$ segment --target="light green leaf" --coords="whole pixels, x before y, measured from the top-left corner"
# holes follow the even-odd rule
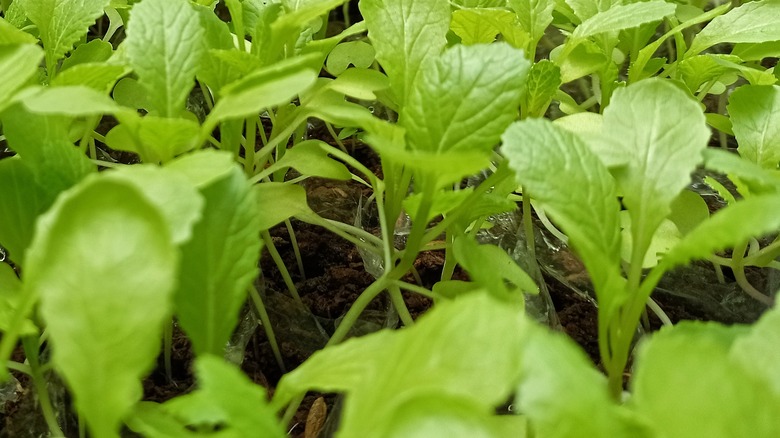
[[[437,397],[444,403],[455,400],[470,404],[472,410],[486,414],[506,399],[519,376],[521,347],[527,325],[516,307],[496,300],[485,292],[468,294],[453,301],[440,303],[429,313],[420,318],[414,326],[398,332],[383,331],[321,350],[294,371],[285,375],[280,382],[272,403],[277,409],[289,402],[294,396],[312,389],[328,392],[347,392],[339,434],[343,436],[373,436],[377,430],[387,430],[406,421],[416,420],[429,411],[419,412],[411,418],[398,414],[407,401],[421,397]],[[434,409],[431,414],[441,414],[441,409]],[[432,408],[427,402],[419,406]]]
[[[698,225],[709,218],[710,214],[707,204],[702,197],[694,191],[686,189],[681,192],[671,204],[671,212],[669,218],[684,236]]]
[[[326,64],[326,68],[329,73],[335,76],[342,74],[350,65],[360,68],[365,69],[369,68],[373,62],[375,57],[375,50],[371,45],[363,41],[358,40],[341,43],[332,50],[328,56]]]
[[[780,40],[773,41],[768,41],[761,43],[745,43],[735,44],[731,54],[734,55],[745,61],[760,61],[768,57],[780,57]]]
[[[255,198],[258,206],[257,209],[260,220],[259,230],[267,230],[291,217],[302,214],[308,214],[312,212],[307,203],[305,190],[302,186],[280,183],[272,183],[257,184],[254,188]]]
[[[118,437],[121,420],[142,396],[141,378],[152,368],[159,351],[163,323],[171,317],[171,296],[175,283],[178,257],[162,215],[130,184],[93,177],[64,194],[38,222],[37,233],[28,253],[25,269],[25,293],[40,295],[40,313],[47,325],[53,350],[52,362],[69,386],[77,408],[96,437]]]
[[[15,313],[23,293],[23,287],[20,280],[11,266],[5,263],[0,263],[0,331],[7,331]],[[25,318],[21,322],[21,326],[18,332],[21,336],[38,334],[38,330],[31,320]]]
[[[76,86],[80,85],[89,87],[105,95],[109,94],[119,79],[126,74],[130,72],[129,68],[118,65],[112,65],[104,63],[84,63],[72,67],[59,73],[50,83],[51,87],[72,86]]]
[[[510,11],[499,9],[457,9],[452,14],[451,30],[460,38],[462,43],[467,45],[492,43],[505,27],[513,23],[516,16]]]
[[[469,274],[471,279],[487,290],[493,293],[514,292],[506,286],[505,282],[507,281],[525,293],[538,294],[539,289],[532,278],[508,255],[506,251],[494,245],[484,244],[479,244],[469,237],[457,237],[454,242],[453,248],[456,259]]]
[[[526,88],[524,108],[525,114],[532,117],[542,117],[547,109],[561,84],[561,71],[559,67],[549,60],[541,60],[533,65],[530,70],[526,84]]]
[[[376,100],[377,96],[374,93],[389,87],[389,81],[386,76],[375,70],[371,69],[349,68],[343,72],[334,80],[327,85],[333,90],[358,99],[369,100]]]
[[[729,353],[729,357],[732,361],[741,365],[750,374],[764,379],[777,397],[780,395],[780,375],[776,366],[780,359],[778,350],[770,347],[780,342],[780,311],[776,307],[766,312],[751,328],[750,333],[737,339],[734,343]]]
[[[200,189],[206,202],[201,219],[194,227],[191,239],[182,246],[181,274],[175,298],[177,318],[192,342],[196,355],[210,354],[222,355],[238,319],[238,313],[245,299],[248,288],[258,273],[257,265],[261,248],[259,221],[256,203],[251,188],[239,167],[235,164],[231,171],[224,177]]]
[[[38,47],[34,45],[25,44],[23,45],[0,45],[0,113],[12,103],[12,96],[35,75],[38,70],[38,66],[43,56],[43,51]]]
[[[665,17],[674,14],[675,10],[675,5],[662,0],[651,0],[651,1],[632,3],[623,5],[619,4],[611,6],[610,8],[591,17],[575,28],[571,38],[585,38],[606,32],[610,32],[634,28],[646,23],[660,21]]]
[[[99,39],[95,39],[86,43],[78,45],[74,51],[62,62],[61,71],[64,71],[76,65],[87,63],[100,63],[105,62],[113,55],[113,46],[107,42]]]
[[[585,437],[650,438],[650,434],[639,425],[639,421],[632,420],[626,409],[615,404],[609,396],[605,377],[593,367],[590,361],[570,339],[558,333],[551,333],[547,329],[533,326],[523,350],[522,379],[516,391],[515,408],[528,418],[529,424],[533,425],[535,436],[554,438]]]
[[[42,213],[53,203],[54,198],[38,185],[33,174],[24,161],[18,158],[7,158],[0,161],[0,215],[0,244],[8,250],[10,258],[18,265],[22,265],[26,251],[33,237],[35,220]]]
[[[89,28],[103,13],[104,8],[108,5],[110,0],[16,0],[20,5],[30,20],[37,26],[45,52],[46,64],[50,78],[55,75],[56,63],[70,51],[75,43],[85,36]]]
[[[552,23],[553,19],[552,11],[555,5],[555,0],[508,0],[509,6],[513,9],[516,14],[520,27],[531,36],[531,44],[535,46],[542,37],[547,27]]]
[[[227,154],[211,149],[204,149],[177,158],[165,164],[166,168],[180,173],[188,179],[192,185],[200,189],[203,189],[219,180],[226,178],[233,170],[234,164],[234,160],[231,154]]]
[[[144,162],[153,163],[166,162],[178,155],[198,147],[199,136],[202,128],[193,120],[181,118],[163,118],[151,115],[141,117],[134,113],[123,113],[117,116],[121,123],[113,128],[106,136],[106,142],[112,149],[134,152],[138,154]]]
[[[36,93],[27,95],[22,101],[23,105],[31,112],[41,114],[54,114],[75,117],[92,115],[113,114],[121,108],[107,96],[91,88],[80,85],[72,85],[74,86],[40,87]]]
[[[599,13],[609,9],[614,5],[622,4],[621,0],[565,0],[566,5],[568,5],[580,21],[583,22],[589,19]]]
[[[349,170],[344,164],[329,157],[329,152],[321,146],[327,146],[327,144],[318,140],[307,140],[297,144],[292,148],[286,151],[285,155],[275,164],[281,167],[290,167],[294,168],[303,175],[327,178],[344,181],[350,180],[352,176]]]
[[[524,194],[535,200],[556,223],[569,238],[569,242],[582,258],[592,278],[597,291],[605,287],[619,274],[618,269],[620,258],[620,237],[619,204],[614,180],[597,156],[575,135],[544,119],[529,119],[512,124],[502,136],[503,141],[502,152],[515,172],[517,182],[523,186]]]
[[[752,162],[723,150],[717,149],[706,149],[703,154],[705,158],[705,166],[709,169],[738,178],[743,184],[747,184],[752,194],[769,193],[776,193],[780,192],[780,171],[773,171],[769,169],[763,168]]]
[[[735,56],[722,54],[707,54],[694,56],[680,60],[678,64],[679,72],[689,89],[693,93],[697,92],[702,85],[712,80],[720,77],[730,72],[729,68],[715,61],[719,58],[733,60],[737,62],[741,62],[741,60]]]
[[[0,16],[0,46],[6,45],[27,44],[33,45],[37,43],[37,39],[29,33],[22,31],[5,19]],[[3,12],[7,14],[7,10]]]
[[[220,121],[238,118],[242,118],[258,114],[264,109],[282,104],[290,101],[298,94],[304,91],[315,82],[317,75],[315,71],[307,67],[312,58],[307,56],[294,58],[276,63],[269,67],[258,71],[223,88],[223,96],[217,103],[204,123],[202,132],[210,134]]]
[[[671,203],[690,182],[690,175],[702,159],[702,152],[709,142],[710,133],[699,105],[679,88],[668,82],[657,79],[649,79],[615,91],[611,103],[604,111],[603,134],[611,138],[612,142],[621,149],[628,160],[627,164],[614,170],[625,205],[631,215],[633,247],[644,254],[656,229],[669,214]]]
[[[151,110],[164,117],[173,117],[181,114],[186,98],[193,86],[195,73],[204,45],[202,41],[204,34],[199,15],[187,0],[144,0],[133,7],[127,29],[127,37],[123,44],[132,66],[139,78],[139,82],[147,89]]]
[[[481,151],[488,153],[498,142],[501,132],[516,118],[524,83],[530,64],[523,56],[522,52],[505,43],[496,43],[491,45],[456,46],[448,50],[439,58],[423,66],[418,80],[411,85],[406,105],[402,109],[399,123],[406,128],[409,145],[412,150],[444,154],[453,151]]]
[[[376,57],[389,77],[397,101],[400,107],[407,101],[412,85],[417,79],[422,65],[426,59],[438,56],[446,45],[446,35],[449,29],[450,19],[450,7],[448,2],[437,0],[364,0],[359,3],[361,12],[367,24],[369,38],[376,51]]]
[[[776,195],[755,195],[730,205],[712,215],[710,219],[703,222],[691,231],[664,257],[662,263],[666,269],[688,263],[689,261],[708,257],[717,251],[726,249],[745,242],[752,237],[757,237],[780,230],[780,196]]]
[[[678,229],[675,223],[668,219],[664,219],[655,231],[651,239],[648,247],[641,262],[642,268],[646,269],[651,268],[657,265],[659,260],[676,244],[681,240],[681,233]],[[622,257],[624,262],[630,263],[631,261],[633,246],[631,223],[631,218],[627,211],[621,211],[622,245]]]
[[[757,370],[744,368],[732,355],[733,346],[748,333],[747,327],[725,327],[714,323],[684,322],[652,336],[639,350],[632,386],[633,391],[632,403],[637,411],[647,418],[659,435],[671,438],[695,438],[774,437],[780,428],[780,420],[774,407],[780,405],[780,394],[774,392],[768,378]],[[773,348],[765,338],[761,354]]]
[[[742,157],[767,169],[777,169],[780,162],[780,86],[760,86],[744,85],[736,89],[729,98],[728,110],[730,115],[734,133],[738,143],[738,152]]]
[[[560,46],[552,51],[549,58],[561,68],[561,82],[566,83],[601,70],[613,63],[611,57],[606,54],[595,43],[585,40],[575,46],[567,56],[558,56],[566,46]]]
[[[695,55],[712,46],[723,42],[738,43],[758,43],[780,40],[780,27],[778,27],[776,18],[780,15],[780,2],[773,0],[762,0],[764,1],[747,2],[723,15],[716,17],[694,37],[689,49],[684,56],[688,57]]]

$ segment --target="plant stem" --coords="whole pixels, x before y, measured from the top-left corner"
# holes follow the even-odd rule
[[[261,232],[261,236],[269,253],[277,266],[290,293],[296,302],[304,308],[306,308],[299,295],[296,287],[280,255],[274,245],[268,229]]]
[[[39,400],[39,404],[50,432],[54,436],[63,436],[63,433],[58,424],[48,391],[48,383],[42,373],[38,348],[37,337],[31,336],[22,337],[22,342],[26,358],[32,372],[31,375],[34,387]]]
[[[284,373],[288,372],[284,364],[278,344],[266,309],[257,289],[254,285],[251,285],[249,289],[249,295],[254,305],[260,319],[275,358],[280,369]]]
[[[395,283],[389,285],[388,291],[390,295],[391,301],[395,308],[404,326],[410,327],[414,325],[414,321],[407,307],[400,289]]]
[[[299,272],[303,280],[307,279],[306,278],[304,267],[298,243],[296,237],[295,232],[289,219],[286,219],[284,222],[288,233],[299,270]]]
[[[173,320],[166,323],[163,329],[163,354],[165,375],[169,383],[173,381],[172,370],[172,363],[171,359],[172,353]]]
[[[326,347],[340,343],[347,335],[359,317],[372,300],[387,288],[388,284],[393,281],[385,273],[365,289],[358,297],[344,316],[341,322],[327,343]]]

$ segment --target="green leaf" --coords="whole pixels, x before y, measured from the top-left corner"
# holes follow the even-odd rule
[[[290,167],[294,168],[303,175],[327,178],[344,181],[350,180],[352,175],[348,168],[342,163],[329,157],[329,151],[322,146],[329,146],[325,143],[318,140],[307,140],[297,144],[292,148],[286,151],[285,155],[275,164],[281,167]]]
[[[38,221],[37,233],[28,253],[25,269],[25,293],[40,295],[40,313],[46,323],[53,350],[52,362],[69,386],[79,412],[84,416],[94,436],[118,437],[120,422],[142,395],[141,378],[152,368],[159,351],[163,323],[171,317],[171,296],[175,283],[178,257],[162,215],[130,184],[92,177],[60,197],[53,207]]]
[[[133,7],[127,29],[127,37],[123,44],[131,64],[139,78],[139,82],[147,89],[151,110],[164,117],[173,117],[181,114],[186,99],[193,86],[196,69],[201,58],[204,34],[199,15],[187,0],[144,0]]]
[[[530,119],[512,124],[502,136],[503,141],[502,152],[515,172],[517,182],[522,185],[524,194],[533,198],[567,235],[572,246],[582,258],[592,278],[597,291],[602,290],[619,274],[618,269],[620,258],[620,235],[619,204],[614,180],[597,156],[575,135],[544,119]]]
[[[35,220],[42,213],[53,203],[54,198],[35,182],[35,176],[22,159],[16,158],[7,158],[0,161],[0,191],[0,244],[9,251],[10,259],[19,265],[23,263],[26,251],[33,237]]]
[[[717,59],[728,59],[740,62],[742,61],[735,56],[722,54],[709,54],[705,55],[699,55],[686,58],[679,61],[678,66],[679,73],[691,92],[696,93],[702,85],[714,79],[716,79],[730,72],[729,68],[715,61]]]
[[[738,43],[758,43],[780,40],[780,29],[777,25],[776,17],[780,14],[780,2],[772,0],[748,2],[723,15],[716,17],[695,36],[685,56],[687,57],[695,55],[712,46],[723,42]]]
[[[664,258],[662,262],[666,268],[685,264],[692,260],[708,257],[717,251],[725,249],[747,241],[752,237],[758,237],[776,231],[780,228],[780,195],[755,195],[730,205],[712,215],[710,219],[703,222],[687,234]]]
[[[462,44],[469,45],[491,43],[496,40],[496,36],[507,26],[513,24],[516,16],[510,11],[499,9],[457,9],[452,14],[451,30],[461,39]]]
[[[532,117],[539,117],[543,116],[561,84],[561,69],[551,61],[547,60],[541,60],[533,65],[530,70],[526,84],[526,91],[524,99],[524,107],[525,113]]]
[[[620,4],[620,1],[606,0],[566,0],[565,2],[567,6],[569,6],[579,20],[583,22],[599,13],[607,10],[614,4]]]
[[[624,4],[617,4],[604,11],[592,16],[577,26],[572,34],[572,38],[586,38],[606,32],[610,32],[634,28],[646,23],[660,21],[665,17],[675,13],[675,5],[662,0],[653,0],[649,1]]]
[[[313,57],[305,56],[278,62],[271,66],[258,71],[223,88],[223,96],[216,104],[204,123],[202,131],[210,134],[220,121],[231,119],[247,117],[258,114],[264,109],[289,102],[298,94],[304,91],[314,83],[317,76],[316,72],[308,67]]]
[[[769,347],[780,342],[780,312],[776,307],[766,312],[751,328],[750,333],[737,339],[732,346],[729,356],[732,361],[738,363],[750,374],[764,379],[775,395],[780,395],[780,375],[777,370],[776,364],[779,359],[777,350]]]
[[[675,223],[665,218],[660,224],[651,237],[648,247],[641,262],[642,268],[647,269],[656,266],[661,258],[676,244],[681,240],[681,233],[678,229]],[[622,257],[624,262],[630,263],[633,249],[633,243],[631,221],[628,211],[621,211],[622,245]]]
[[[31,112],[41,114],[54,114],[75,117],[93,115],[113,114],[121,108],[109,97],[91,88],[80,85],[73,86],[45,87],[40,88],[33,94],[27,94],[21,103]]]
[[[523,56],[522,52],[505,43],[496,43],[491,45],[468,46],[456,46],[448,50],[439,58],[423,66],[418,80],[412,84],[406,105],[402,109],[399,123],[406,128],[409,145],[412,150],[439,153],[464,150],[489,152],[498,142],[501,133],[516,118],[524,83],[530,64]]]
[[[706,168],[734,177],[738,177],[743,184],[747,184],[752,194],[767,193],[776,193],[780,192],[780,172],[760,167],[756,164],[738,156],[723,150],[717,149],[706,149],[703,154],[705,158],[705,164]]]
[[[259,221],[256,203],[251,188],[239,167],[235,164],[229,174],[200,189],[206,202],[201,219],[194,227],[191,239],[182,246],[181,274],[177,291],[175,295],[176,313],[181,326],[190,338],[197,355],[210,354],[222,355],[225,347],[237,322],[238,313],[245,299],[248,288],[258,273],[257,265],[261,248]]]
[[[121,123],[110,130],[106,136],[106,143],[113,149],[134,152],[138,154],[144,162],[153,163],[166,162],[178,155],[198,147],[201,131],[201,127],[193,120],[181,118],[166,118],[150,115],[141,117],[134,113],[123,113],[117,116]]]
[[[211,149],[204,149],[177,158],[165,164],[165,168],[178,172],[187,178],[191,184],[200,189],[204,188],[211,185],[217,181],[225,178],[233,171],[234,163],[232,155]]]
[[[64,57],[66,53],[72,49],[74,44],[86,35],[89,27],[102,15],[105,7],[109,4],[109,0],[16,0],[20,5],[30,20],[37,26],[45,52],[46,65],[50,77],[54,76],[57,61]]]
[[[733,359],[733,346],[749,332],[745,326],[725,327],[714,323],[684,322],[656,334],[640,347],[632,385],[633,391],[632,404],[653,426],[659,436],[692,438],[773,437],[780,428],[780,418],[773,407],[780,403],[780,395],[768,384],[770,380],[755,369],[748,369]],[[764,338],[762,355],[771,350],[771,344]]]
[[[474,281],[482,287],[494,293],[505,292],[513,292],[504,284],[507,281],[518,288],[523,292],[537,294],[539,290],[533,279],[508,255],[506,251],[494,245],[480,244],[468,237],[457,237],[454,242],[453,248],[455,257]]]
[[[521,28],[531,36],[531,45],[535,46],[543,36],[546,29],[553,22],[553,9],[555,5],[555,0],[509,0],[508,4],[516,14],[518,22]]]
[[[533,326],[523,349],[522,380],[516,391],[515,408],[527,417],[537,436],[554,438],[583,437],[602,437],[631,438],[652,436],[630,417],[626,409],[615,404],[609,396],[605,377],[593,367],[590,361],[570,339],[558,333],[553,333],[544,328]]]
[[[734,133],[738,143],[738,151],[742,157],[767,169],[777,169],[780,162],[780,86],[760,86],[744,85],[736,89],[729,98],[728,112],[731,118]]]
[[[36,74],[38,70],[38,66],[43,56],[43,51],[35,45],[24,44],[22,45],[0,45],[0,113],[12,103],[11,97]]]
[[[377,96],[374,93],[389,87],[389,82],[386,76],[372,69],[350,68],[343,72],[334,80],[327,85],[333,90],[355,98],[366,100],[376,100]]]
[[[686,189],[681,192],[671,204],[671,213],[669,218],[677,227],[680,232],[684,235],[709,218],[710,214],[707,204],[702,197],[694,191]]]
[[[438,0],[363,0],[358,5],[367,25],[369,38],[376,51],[376,56],[390,80],[398,104],[402,107],[407,100],[413,84],[420,73],[421,66],[427,58],[438,56],[446,46],[446,35],[449,29],[450,19],[450,7],[448,3]]]
[[[383,331],[321,350],[296,369],[282,377],[274,397],[273,406],[278,408],[289,402],[294,396],[312,389],[328,392],[347,392],[339,432],[341,436],[373,436],[375,432],[402,425],[407,421],[419,421],[421,414],[442,415],[441,409],[426,403],[417,404],[426,411],[413,413],[403,408],[407,401],[422,397],[435,397],[441,400],[439,406],[445,403],[470,404],[470,410],[486,415],[505,400],[519,376],[520,350],[527,324],[518,315],[518,307],[496,300],[484,292],[468,294],[451,302],[442,302],[410,328],[398,332]]]
[[[625,165],[614,170],[625,205],[631,215],[633,247],[644,254],[656,229],[669,214],[671,203],[690,182],[690,175],[702,159],[702,152],[706,147],[710,137],[703,114],[698,104],[679,88],[668,82],[657,79],[649,79],[615,91],[611,103],[604,111],[603,133],[622,150],[628,161]]]
[[[20,280],[11,266],[5,263],[0,263],[0,331],[7,331],[15,313],[23,293],[23,287]],[[28,318],[21,321],[21,326],[18,333],[23,336],[30,335],[36,335],[38,331],[37,327]]]
[[[4,18],[0,17],[0,46],[8,45],[25,44],[33,45],[37,43],[37,39],[30,34],[19,29]],[[7,14],[7,10],[3,12]]]
[[[76,48],[62,63],[61,72],[77,65],[87,63],[102,63],[108,61],[114,52],[111,44],[105,41],[99,39],[95,39],[86,43],[78,45]]]
[[[93,89],[104,95],[109,94],[119,79],[131,71],[127,67],[102,63],[84,63],[72,67],[58,74],[50,83],[51,87],[72,86],[85,86]]]
[[[369,68],[373,62],[375,57],[375,50],[371,45],[363,41],[350,41],[339,44],[332,50],[328,56],[326,64],[326,68],[329,73],[335,76],[342,74],[350,65],[360,68],[365,69]]]
[[[273,182],[259,184],[254,187],[255,198],[258,206],[257,213],[260,221],[259,230],[267,230],[293,216],[312,213],[306,201],[306,191],[302,186]]]

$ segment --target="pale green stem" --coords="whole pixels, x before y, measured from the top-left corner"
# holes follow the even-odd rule
[[[256,309],[276,361],[281,371],[285,373],[287,372],[272,326],[271,322],[266,309],[257,289],[252,285],[249,289],[249,295]]]
[[[304,308],[306,308],[299,295],[296,287],[280,255],[274,245],[270,234],[267,230],[261,231],[261,236],[265,244],[265,246],[275,263],[290,293],[296,302]]]

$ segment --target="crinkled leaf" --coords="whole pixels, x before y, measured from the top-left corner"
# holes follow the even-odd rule
[[[114,101],[104,94],[83,85],[75,85],[71,86],[43,87],[33,94],[27,95],[22,101],[25,107],[31,112],[41,114],[55,114],[75,117],[91,115],[113,114],[121,108]]]
[[[662,0],[653,0],[649,1],[624,4],[616,4],[582,22],[572,33],[572,38],[585,38],[602,33],[634,28],[646,23],[660,21],[665,17],[671,15],[675,12],[675,5]]]
[[[524,110],[527,115],[541,118],[561,85],[561,71],[559,67],[549,60],[541,60],[533,65],[530,70],[526,84],[526,88]]]
[[[18,265],[23,264],[25,252],[33,238],[35,219],[49,207],[54,200],[53,196],[48,194],[35,180],[35,176],[22,159],[16,158],[7,158],[0,161],[0,215],[0,244],[8,250],[10,258]]]
[[[152,368],[159,351],[163,323],[171,317],[171,297],[175,284],[178,254],[161,214],[130,184],[100,178],[96,176],[84,182],[62,196],[39,221],[35,238],[29,250],[25,270],[25,294],[39,294],[41,315],[46,323],[53,350],[52,362],[69,386],[77,407],[95,436],[117,437],[122,419],[142,396],[141,378]]]
[[[449,29],[450,19],[450,5],[446,2],[435,0],[364,0],[359,3],[361,12],[367,24],[369,38],[376,51],[376,57],[389,77],[398,103],[403,106],[407,99],[413,83],[417,80],[422,65],[426,59],[438,56],[446,46],[446,35]]]
[[[263,183],[254,186],[255,198],[258,206],[257,209],[260,220],[260,230],[267,230],[289,218],[301,214],[307,214],[311,212],[306,200],[306,191],[302,186],[280,183]]]
[[[199,189],[206,202],[200,221],[196,223],[190,240],[182,246],[181,274],[175,298],[177,318],[192,342],[197,355],[209,354],[222,355],[227,342],[238,320],[238,313],[245,300],[248,288],[258,273],[257,265],[261,248],[259,221],[256,202],[249,184],[239,167],[235,165],[225,177]]]
[[[524,346],[524,359],[522,365],[522,380],[516,391],[516,409],[528,417],[529,424],[533,425],[535,435],[554,438],[583,437],[611,437],[626,438],[643,437],[650,438],[650,434],[630,418],[626,409],[615,404],[609,396],[605,376],[595,369],[590,361],[571,340],[558,333],[551,333],[544,328],[532,327],[533,331]]]
[[[780,86],[759,86],[745,85],[740,87],[731,94],[729,98],[728,112],[731,117],[732,127],[738,143],[738,151],[742,157],[767,169],[777,169],[780,162]]]
[[[505,43],[496,43],[488,45],[468,46],[456,46],[448,50],[439,58],[423,66],[418,81],[413,83],[406,104],[401,113],[400,124],[406,128],[409,145],[412,150],[445,154],[452,151],[482,151],[486,153],[497,143],[502,132],[516,117],[524,82],[530,65],[520,51]]]
[[[277,408],[289,402],[294,396],[313,389],[329,392],[347,392],[339,433],[343,436],[371,436],[378,430],[384,430],[407,419],[394,415],[406,401],[416,397],[429,396],[456,399],[487,412],[506,399],[519,376],[520,350],[526,326],[516,307],[496,300],[485,293],[470,293],[452,302],[442,302],[410,328],[397,332],[383,331],[327,348],[316,353],[294,371],[285,375],[280,382],[273,401]]]
[[[106,143],[113,149],[134,152],[138,154],[144,162],[153,163],[170,161],[174,157],[197,147],[201,131],[201,127],[193,120],[181,118],[163,118],[151,115],[140,117],[133,113],[124,113],[117,118],[122,122],[106,134]]]
[[[614,180],[597,156],[575,135],[544,119],[529,119],[512,124],[502,136],[503,141],[502,152],[515,172],[517,182],[522,185],[524,194],[533,198],[567,235],[570,243],[580,255],[594,281],[597,291],[606,286],[617,273],[620,257],[620,237],[619,204]]]
[[[87,34],[88,29],[103,13],[110,0],[16,0],[20,5],[30,20],[37,26],[44,48],[47,67],[51,70],[56,69],[56,62],[72,49],[73,45]],[[54,76],[54,71],[49,71],[50,76]]]
[[[130,20],[127,27],[127,37],[123,44],[132,66],[139,78],[139,82],[147,89],[151,110],[164,117],[178,116],[183,110],[184,103],[194,83],[195,74],[204,44],[202,40],[204,34],[199,15],[187,0],[144,0],[132,8]]]
[[[24,44],[0,45],[0,112],[12,103],[11,97],[37,73],[39,64],[43,56],[43,51],[38,47],[34,45]]]
[[[723,15],[716,17],[694,37],[686,56],[695,55],[712,46],[723,42],[738,43],[758,43],[780,40],[780,28],[777,24],[777,18],[780,14],[780,2],[773,0],[762,0],[764,1],[747,2]]]
[[[623,198],[623,202],[631,215],[633,241],[636,249],[645,251],[656,229],[669,214],[671,203],[690,182],[690,175],[702,159],[702,151],[706,148],[710,135],[702,112],[697,102],[671,83],[657,79],[649,79],[615,91],[611,103],[604,111],[603,133],[612,139],[613,143],[623,150],[629,162],[614,170]]]
[[[686,438],[774,437],[780,428],[780,420],[774,407],[780,405],[780,394],[774,391],[769,376],[758,371],[768,371],[755,368],[746,368],[733,358],[732,352],[739,340],[749,336],[748,328],[739,326],[727,327],[714,323],[684,322],[654,335],[640,347],[632,383],[632,406],[649,421],[660,436]],[[759,358],[772,349],[769,339],[764,339],[762,351],[750,351]],[[770,372],[776,376],[776,369]]]

